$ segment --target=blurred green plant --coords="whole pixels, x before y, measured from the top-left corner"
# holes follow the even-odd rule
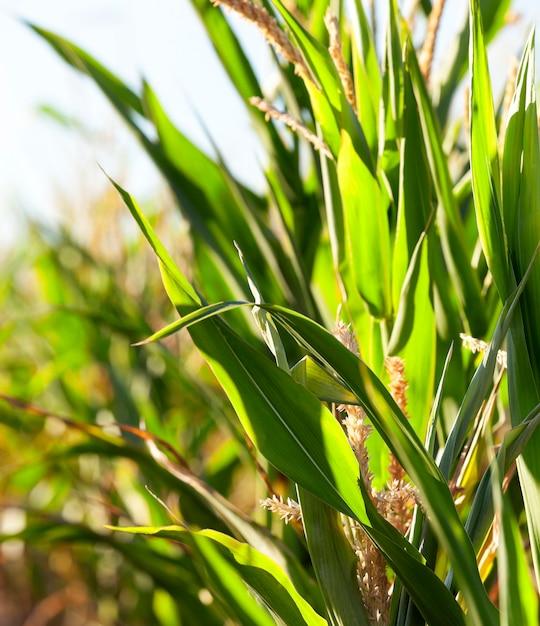
[[[63,581],[74,579],[57,614],[76,611],[83,623],[238,624],[537,624],[540,541],[539,339],[535,322],[540,281],[536,260],[540,203],[540,155],[534,80],[534,31],[530,37],[504,103],[494,107],[485,45],[501,30],[510,3],[470,0],[469,19],[448,59],[443,86],[432,96],[432,58],[444,2],[422,2],[407,21],[389,0],[382,51],[377,51],[373,20],[359,0],[331,5],[327,1],[253,4],[246,0],[192,0],[225,71],[247,106],[266,150],[266,193],[260,195],[235,179],[218,151],[212,160],[175,127],[148,83],[137,93],[74,44],[36,26],[32,26],[67,62],[96,81],[167,180],[189,232],[179,239],[143,207],[116,182],[111,181],[150,246],[142,253],[139,238],[126,243],[119,232],[114,264],[97,245],[82,247],[69,235],[32,234],[32,246],[4,273],[2,295],[8,315],[2,350],[6,451],[4,527],[19,512],[19,529],[2,535],[6,553],[24,554],[27,571],[54,572],[29,588],[49,600]],[[272,47],[281,82],[273,93],[265,95],[223,8],[234,11],[256,25]],[[468,119],[448,127],[448,110],[468,70]],[[155,255],[165,291],[180,318],[173,321],[155,281]],[[39,294],[48,310],[15,315]],[[424,28],[423,47],[415,49],[416,30]]]

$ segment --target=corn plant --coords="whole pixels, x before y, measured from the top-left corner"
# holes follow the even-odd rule
[[[31,544],[39,530],[48,542],[70,539],[103,542],[146,573],[166,596],[154,595],[154,615],[163,623],[293,624],[538,624],[538,584],[540,579],[540,337],[535,322],[540,295],[540,271],[536,263],[540,214],[540,153],[535,99],[534,32],[530,35],[503,102],[495,105],[487,64],[487,45],[502,27],[510,2],[469,0],[469,19],[448,59],[443,78],[432,75],[432,57],[444,1],[419,3],[416,13],[405,20],[394,0],[387,1],[382,52],[376,46],[374,15],[359,0],[344,3],[270,1],[192,0],[226,73],[244,101],[266,149],[266,193],[259,193],[238,182],[217,150],[213,159],[190,142],[160,104],[158,95],[146,82],[138,94],[72,42],[32,25],[66,62],[94,79],[165,177],[190,232],[189,264],[176,262],[137,200],[111,178],[114,187],[132,215],[158,263],[140,272],[139,281],[150,282],[158,270],[167,296],[179,317],[169,323],[150,323],[152,307],[134,297],[100,312],[100,322],[120,335],[132,361],[162,358],[164,372],[178,372],[165,386],[169,398],[156,392],[146,401],[124,389],[110,408],[117,431],[110,435],[92,425],[92,407],[84,403],[86,420],[62,418],[69,429],[79,429],[88,442],[67,447],[70,457],[85,450],[104,458],[131,458],[149,491],[139,493],[151,513],[149,523],[112,515],[99,532],[82,524],[35,521],[17,535]],[[194,460],[200,460],[196,444],[177,452],[175,419],[189,429],[189,413],[177,407],[173,420],[160,414],[190,390],[199,389],[207,420],[222,415],[244,465],[255,471],[265,512],[249,515],[216,487]],[[265,94],[227,17],[232,10],[259,29],[271,46],[281,81],[273,94]],[[469,76],[466,119],[454,124],[448,117],[462,77]],[[19,410],[51,415],[16,398],[6,398],[20,421]],[[203,356],[197,377],[184,366],[184,354]],[[90,301],[72,318],[79,321],[97,314]],[[414,46],[416,23],[425,22],[424,45]],[[178,355],[170,337],[175,333],[183,351]],[[175,617],[163,610],[163,601],[174,607]],[[180,494],[180,502],[170,505],[170,494]]]

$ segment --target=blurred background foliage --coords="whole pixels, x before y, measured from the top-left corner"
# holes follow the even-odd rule
[[[229,405],[187,335],[178,335],[147,350],[133,349],[130,344],[172,319],[172,310],[158,280],[148,281],[149,267],[155,267],[151,254],[129,222],[117,194],[111,191],[92,202],[92,215],[66,216],[66,224],[77,224],[77,228],[51,230],[41,224],[29,224],[26,237],[5,257],[1,279],[2,325],[0,384],[4,394],[31,403],[32,407],[1,405],[2,466],[2,531],[7,533],[25,529],[21,538],[2,545],[2,624],[47,624],[57,614],[65,624],[155,623],[153,604],[177,583],[167,575],[167,560],[180,557],[191,574],[190,560],[173,545],[146,548],[141,541],[113,541],[104,524],[166,522],[169,516],[145,488],[172,499],[170,506],[192,509],[192,519],[205,526],[205,512],[189,493],[181,498],[166,495],[163,483],[171,483],[146,455],[140,437],[118,431],[115,422],[138,427],[143,418],[149,430],[185,454],[197,475],[249,512],[255,505],[252,468]],[[190,250],[185,227],[168,209],[171,199],[165,194],[144,206],[156,228],[177,253],[179,263],[189,269]],[[98,424],[104,433],[123,436],[129,451],[88,435],[86,426]],[[156,588],[155,580],[135,568],[137,564],[165,584],[166,590]]]
[[[310,572],[306,548],[291,526],[283,526],[257,505],[267,494],[263,478],[268,470],[275,490],[287,495],[288,481],[255,456],[222,389],[185,332],[140,349],[130,345],[176,319],[157,272],[155,259],[113,187],[87,201],[88,209],[64,205],[62,226],[55,228],[29,221],[24,236],[3,256],[0,277],[0,455],[0,528],[5,539],[0,551],[0,625],[63,625],[224,624],[228,617],[207,591],[205,575],[187,547],[160,538],[148,543],[142,537],[113,533],[104,526],[166,525],[178,518],[197,528],[227,529],[223,516],[216,512],[217,491],[239,510],[275,531]],[[332,269],[332,251],[324,214],[324,172],[309,148],[280,124],[265,123],[263,113],[251,108],[252,122],[268,150],[267,192],[261,193],[236,181],[218,154],[215,165],[172,126],[150,86],[144,84],[136,97],[113,80],[103,88],[169,182],[169,188],[143,203],[142,209],[188,279],[200,288],[209,302],[249,296],[244,272],[231,242],[239,231],[245,256],[257,260],[253,268],[269,302],[287,305],[332,328],[340,300],[339,287]],[[468,44],[460,33],[456,54],[446,73],[434,79],[433,101],[448,149],[455,195],[460,202],[467,250],[475,249],[478,236],[470,203],[470,175],[461,123],[448,115],[466,69]],[[192,0],[230,77],[243,99],[261,93],[239,44],[220,12],[204,0]],[[477,362],[473,356],[458,349],[445,393],[443,429],[447,429]],[[480,337],[490,337],[501,304],[488,280],[478,292],[483,307],[465,316]],[[283,79],[281,101],[313,123],[310,99],[303,83],[275,59]],[[148,452],[146,431],[163,447],[172,447],[178,466],[186,462],[201,484],[178,479]],[[328,2],[296,2],[296,16],[324,40],[323,16]],[[484,2],[486,34],[490,40],[501,30],[510,2]],[[253,345],[263,345],[250,318],[236,312],[231,318]],[[437,359],[433,366],[431,396],[448,347],[439,328]],[[60,40],[45,34],[61,56],[80,67],[81,57],[71,58]],[[378,330],[368,360],[382,372]],[[488,273],[478,248],[475,273],[479,286]],[[419,3],[420,34],[432,3]],[[390,187],[396,186],[398,162],[387,165]],[[449,323],[457,327],[456,301],[451,301]],[[91,75],[96,66],[90,61],[82,69]],[[397,159],[398,153],[390,147],[386,157]],[[111,77],[93,72],[96,82]],[[427,424],[426,401],[421,424]],[[157,127],[145,134],[149,122]],[[182,151],[183,161],[173,159]]]

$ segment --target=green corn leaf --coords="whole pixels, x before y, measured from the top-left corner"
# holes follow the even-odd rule
[[[236,410],[245,430],[262,454],[276,467],[290,478],[342,512],[367,522],[363,500],[357,486],[358,468],[354,455],[340,427],[329,411],[308,391],[294,382],[292,378],[277,368],[266,358],[237,335],[220,320],[209,319],[199,325],[189,327],[194,341],[209,362]],[[181,314],[187,314],[196,308],[185,280],[164,249],[133,199],[116,185],[130,210],[137,220],[145,236],[158,255],[163,269],[163,280],[170,298]],[[282,392],[276,396],[275,388]]]
[[[470,613],[478,623],[492,624],[495,620],[495,612],[480,579],[472,546],[459,518],[446,481],[407,420],[403,415],[381,382],[367,366],[344,347],[329,333],[307,318],[277,306],[267,307],[279,323],[306,349],[326,367],[337,375],[339,380],[357,396],[372,423],[421,492],[421,496],[438,539],[445,548],[454,567]],[[402,578],[403,583],[407,588],[407,581]],[[395,567],[393,560],[389,558],[391,565]],[[377,533],[375,528],[369,532]]]
[[[270,615],[280,623],[301,626],[323,626],[326,622],[297,591],[282,569],[268,557],[249,546],[221,533],[211,530],[192,532],[179,526],[167,526],[165,527],[113,527],[118,531],[168,539],[191,546],[203,561],[211,584],[235,611],[237,618],[240,612],[243,619],[252,619],[246,611],[252,611],[261,621],[254,622],[250,621],[241,623],[252,623],[271,624]],[[251,602],[245,594],[245,584],[268,611],[263,614],[249,607],[260,605]]]
[[[269,170],[265,174],[268,185],[268,192],[272,201],[271,208],[275,207],[278,220],[285,235],[279,239],[279,244],[283,257],[282,265],[284,274],[288,277],[288,283],[292,292],[290,302],[297,300],[306,303],[304,307],[310,317],[316,317],[317,308],[313,300],[310,283],[313,270],[313,250],[316,250],[315,255],[324,247],[324,242],[320,236],[319,224],[320,216],[314,217],[313,197],[306,198],[304,202],[298,202],[290,197],[283,185],[283,181],[273,172]],[[301,213],[296,209],[298,205],[312,209]]]
[[[154,333],[149,337],[133,344],[134,346],[138,346],[162,339],[194,324],[221,314],[227,311],[236,309],[240,307],[250,306],[253,307],[253,303],[240,301],[237,302],[234,301],[230,302],[222,302],[202,307],[191,313],[185,315],[180,319],[175,321],[158,331]]]
[[[284,294],[287,290],[276,259],[262,232],[262,227],[258,220],[261,209],[260,205],[249,201],[247,192],[234,179],[222,162],[215,162],[194,145],[173,125],[150,86],[144,83],[144,101],[149,117],[155,125],[159,138],[159,151],[169,164],[168,180],[178,199],[183,212],[200,238],[204,248],[208,248],[216,258],[219,264],[228,270],[228,283],[235,282],[237,294],[243,292],[244,279],[242,269],[231,243],[235,238],[255,266],[254,270],[267,287],[268,296],[277,301],[285,300]],[[215,283],[225,271],[208,273],[206,282]],[[198,268],[205,266],[199,262]],[[197,245],[196,250],[202,249]]]
[[[352,29],[353,71],[358,113],[358,118],[364,132],[374,163],[377,163],[379,146],[379,114],[381,95],[381,78],[375,46],[370,28],[361,0],[348,0],[347,5],[351,15],[350,22]]]
[[[367,84],[371,92],[371,96],[372,106],[377,110],[381,92],[381,86],[382,82],[377,53],[373,34],[365,12],[364,6],[361,0],[347,0],[346,5],[350,15],[350,22],[353,41],[356,43],[357,51],[360,55],[360,59],[365,69],[367,77]],[[359,95],[365,96],[365,92],[359,92]]]
[[[423,438],[426,431],[432,400],[435,381],[436,351],[436,321],[432,298],[432,291],[430,278],[427,241],[422,237],[412,258],[410,270],[403,284],[402,297],[388,348],[388,354],[401,356],[405,364],[405,376],[408,385],[407,402],[407,411],[417,434]]]
[[[444,386],[450,363],[453,353],[453,343],[449,349],[444,362],[444,366],[441,374],[431,409],[428,427],[426,434],[426,442],[425,446],[432,457],[435,457],[436,431],[437,423],[440,417],[441,403],[442,402]]]
[[[225,327],[219,327],[220,342],[208,355],[211,365],[235,408],[246,431],[262,454],[276,467],[290,478],[342,512],[367,522],[363,500],[357,488],[358,470],[355,458],[339,425],[328,410],[310,393]],[[196,343],[202,343],[196,331],[203,332],[203,325],[191,331]]]
[[[324,40],[327,32],[324,22],[324,17],[328,7],[328,3],[327,0],[299,0],[296,4],[297,7],[304,5],[307,18],[308,31],[314,35],[317,40]]]
[[[535,96],[534,88],[535,80],[534,57],[534,30],[530,35],[523,53],[516,79],[516,87],[508,113],[506,131],[504,139],[504,150],[502,162],[502,178],[503,208],[504,222],[508,238],[509,247],[513,250],[517,247],[518,226],[517,209],[520,199],[520,191],[522,179],[522,163],[525,139],[523,135],[531,129],[532,108]]]
[[[397,205],[399,183],[398,179],[400,168],[400,144],[403,137],[404,87],[403,38],[400,26],[396,0],[387,0],[387,17],[385,27],[385,42],[383,58],[382,109],[384,116],[384,140],[379,141],[380,167],[384,173],[385,183],[390,189],[389,194]]]
[[[291,31],[307,63],[315,83],[306,78],[306,87],[308,91],[314,112],[314,116],[321,128],[324,139],[335,157],[338,153],[340,137],[339,122],[338,116],[341,109],[341,84],[335,68],[327,50],[311,34],[306,31],[279,0],[273,0],[272,4],[275,6]]]
[[[494,477],[489,467],[482,477],[467,519],[466,528],[476,550],[479,551],[493,520],[494,513],[493,492],[492,482]],[[505,434],[497,455],[504,459],[504,463],[498,461],[502,471],[505,475],[512,465],[523,452],[534,433],[540,423],[540,404],[519,424]]]
[[[428,569],[423,566],[417,551],[387,522],[376,513],[367,493],[361,493],[358,488],[359,471],[357,462],[339,424],[314,396],[240,338],[224,324],[211,319],[191,328],[191,334],[196,344],[208,360],[231,401],[246,431],[262,454],[277,468],[293,480],[328,504],[361,522],[401,578],[406,579],[409,571],[416,571],[414,581],[422,581],[422,589],[410,583],[411,594],[421,610],[430,617],[430,623],[440,623],[433,612],[433,604],[425,600],[424,591],[428,587],[432,596],[440,599],[438,606],[446,606],[445,619],[450,615],[453,623],[462,624],[462,613],[440,580]],[[177,281],[173,270],[166,270],[163,275],[167,290],[182,314],[193,309],[193,301]],[[155,235],[139,215],[145,234],[154,247],[158,249]],[[357,359],[332,337],[333,342],[357,363]],[[139,208],[128,198],[128,207],[136,214]],[[261,305],[275,314],[279,308]],[[405,419],[402,428],[411,429]],[[164,260],[168,257],[161,251]]]
[[[535,84],[534,45],[534,30],[527,45],[519,72],[515,95],[509,113],[503,164],[504,216],[509,229],[509,250],[518,282],[524,274],[540,238],[540,182],[538,178],[538,172],[540,168],[540,147],[538,133]],[[524,291],[522,312],[529,353],[534,369],[537,386],[540,382],[540,361],[538,357],[540,344],[539,334],[536,328],[535,313],[540,305],[540,268],[535,267]]]
[[[415,53],[409,41],[406,48],[406,62],[417,104],[425,145],[425,149],[438,202],[437,219],[445,263],[457,296],[464,327],[469,327],[472,336],[483,336],[486,325],[485,307],[483,305],[478,278],[472,270],[465,242],[463,227],[453,193],[453,187],[449,171],[447,158],[443,150],[440,129],[419,68]]]
[[[155,233],[149,222],[132,196],[110,178],[111,183],[118,192],[124,202],[159,260],[162,272],[168,277],[169,281],[174,283],[177,288],[177,292],[182,294],[182,304],[188,307],[194,308],[198,305],[202,304],[201,300],[191,285],[179,269]]]
[[[276,360],[276,365],[289,374],[289,370],[286,352],[278,331],[271,317],[265,310],[261,309],[259,305],[265,303],[262,294],[252,274],[251,273],[241,250],[235,242],[239,256],[245,271],[249,287],[255,301],[255,305],[252,309],[252,314],[256,324],[267,346]]]
[[[388,198],[383,188],[367,167],[354,148],[352,139],[347,132],[343,131],[337,166],[338,178],[344,212],[345,232],[348,238],[346,244],[357,289],[372,315],[377,318],[389,318],[392,312],[391,291],[391,260],[390,237],[387,214]]]
[[[479,0],[471,0],[470,7],[471,40],[470,55],[471,79],[470,106],[470,134],[472,181],[473,196],[480,239],[487,263],[501,296],[505,298],[508,292],[508,275],[506,238],[502,220],[500,171],[495,116],[487,58],[482,27]]]
[[[405,274],[411,266],[411,261],[419,240],[431,221],[433,210],[431,204],[432,184],[420,122],[417,105],[412,88],[409,72],[404,72],[404,95],[405,109],[403,117],[403,137],[401,141],[398,210],[393,256],[393,306],[396,311],[402,298],[401,293]]]
[[[322,591],[327,611],[329,624],[333,626],[368,626],[370,623],[358,588],[357,569],[358,560],[344,534],[343,527],[338,512],[320,501],[314,496],[302,489],[297,489],[302,512],[302,521],[310,555],[319,585]]]
[[[263,607],[246,587],[244,578],[229,561],[225,556],[221,554],[213,543],[195,539],[191,546],[195,553],[195,557],[203,561],[204,571],[204,578],[213,596],[232,620],[236,623],[252,626],[270,626],[275,623],[273,616]]]
[[[291,368],[290,372],[293,379],[303,385],[308,389],[319,399],[326,402],[337,404],[358,404],[358,399],[343,385],[334,377],[330,374],[310,356],[305,356]]]
[[[280,0],[271,0],[273,4],[289,28],[300,49],[304,56],[315,83],[313,86],[324,94],[335,111],[339,112],[341,107],[340,86],[339,77],[328,52],[322,44],[318,41],[305,29]]]
[[[423,232],[412,253],[406,274],[401,287],[401,293],[395,300],[398,307],[394,324],[388,345],[388,354],[395,354],[404,347],[410,339],[416,315],[416,310],[414,297],[420,276],[422,264],[423,254],[427,247],[426,236]]]
[[[452,470],[466,439],[467,434],[487,395],[492,382],[498,351],[509,329],[514,322],[513,317],[517,308],[524,289],[534,266],[534,262],[538,253],[538,248],[521,283],[504,305],[497,323],[490,346],[485,353],[483,361],[477,370],[468,388],[457,415],[451,432],[446,442],[439,466],[444,476],[449,480]]]
[[[348,319],[354,320],[355,329],[358,342],[361,347],[363,358],[379,371],[382,365],[383,357],[382,341],[377,327],[374,322],[357,290],[355,278],[352,270],[351,257],[347,250],[348,240],[345,236],[344,214],[337,173],[334,164],[324,159],[321,168],[327,224],[332,255],[333,268],[337,278],[338,294],[341,298],[339,303],[346,309]]]
[[[538,175],[540,168],[540,147],[538,134],[534,58],[534,30],[526,47],[518,74],[516,89],[509,113],[503,161],[503,215],[509,231],[508,242],[510,257],[517,282],[524,275],[540,239],[540,183]],[[535,264],[522,296],[519,314],[515,316],[508,343],[510,412],[513,425],[517,423],[540,401],[540,335],[536,320],[540,297],[540,267]],[[540,477],[540,434],[536,431],[531,441],[517,462],[531,543],[531,549],[537,584],[540,579],[540,498],[538,488]]]
[[[322,183],[324,195],[324,202],[326,214],[326,220],[332,253],[333,264],[336,270],[341,269],[343,264],[347,263],[345,240],[343,209],[336,169],[333,164],[324,159],[321,165]]]
[[[384,80],[386,84],[384,88],[387,117],[386,123],[387,127],[386,140],[394,141],[402,135],[403,97],[404,82],[403,75],[402,46],[397,5],[396,0],[388,0],[388,16],[386,32],[385,60],[386,70]]]
[[[403,283],[400,296],[396,300],[398,307],[394,324],[388,346],[388,354],[395,354],[404,347],[404,346],[410,339],[417,311],[414,298],[421,271],[422,259],[426,257],[422,253],[427,248],[425,232],[422,234],[413,251]]]
[[[493,499],[495,505],[498,535],[497,572],[498,570],[501,626],[511,626],[515,624],[521,624],[533,626],[538,623],[538,597],[530,576],[529,565],[523,546],[518,523],[513,512],[511,503],[507,495],[503,491],[502,482],[507,464],[503,449],[492,462],[492,479]]]
[[[374,171],[371,155],[366,139],[356,117],[344,96],[343,89],[339,76],[328,51],[310,33],[306,31],[285,7],[280,0],[272,0],[274,4],[290,29],[306,60],[315,82],[307,79],[305,84],[311,99],[315,119],[321,128],[323,137],[336,158],[340,149],[342,125],[346,127],[354,138],[356,147],[363,160],[370,169]]]
[[[431,176],[429,171],[416,103],[412,89],[409,72],[403,74],[405,107],[403,115],[403,136],[400,147],[399,193],[396,233],[394,241],[392,274],[393,304],[396,313],[387,351],[388,355],[400,355],[405,361],[405,375],[409,385],[408,400],[408,411],[417,432],[420,436],[425,432],[433,394],[437,353],[436,346],[436,323],[433,305],[432,275],[436,272],[431,258],[437,245],[436,233],[430,227],[433,215],[431,204]]]

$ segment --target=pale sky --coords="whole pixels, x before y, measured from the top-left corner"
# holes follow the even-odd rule
[[[183,132],[209,153],[211,148],[196,116],[201,118],[219,147],[229,159],[232,170],[246,181],[261,185],[263,178],[256,164],[262,153],[250,129],[250,122],[244,106],[232,91],[206,39],[205,33],[187,0],[159,0],[150,4],[144,0],[0,0],[0,179],[0,214],[4,222],[0,230],[0,241],[7,230],[4,224],[23,209],[33,215],[54,217],[57,192],[76,198],[80,190],[107,184],[97,162],[114,178],[121,178],[135,196],[150,194],[158,179],[152,166],[137,143],[118,120],[111,107],[96,87],[62,62],[46,43],[32,33],[18,16],[66,37],[85,49],[137,90],[143,75],[157,92],[165,108]],[[259,71],[268,73],[270,66],[268,50],[256,31],[241,24]],[[85,129],[82,134],[52,121],[37,110],[43,104],[50,105],[82,123]]]
[[[0,243],[12,237],[13,224],[22,212],[53,220],[59,192],[75,203],[82,192],[107,184],[97,162],[114,178],[119,178],[136,197],[151,194],[158,180],[153,168],[129,133],[118,122],[111,108],[90,81],[82,79],[62,62],[21,20],[25,19],[71,39],[136,88],[142,75],[148,80],[160,97],[165,108],[183,132],[204,149],[211,150],[193,110],[197,111],[236,175],[246,182],[261,186],[263,179],[257,164],[264,156],[251,132],[245,108],[230,88],[207,42],[205,33],[187,0],[70,0],[0,0]],[[533,22],[540,21],[540,0],[516,0],[513,7],[524,16],[519,24],[510,28],[493,56],[492,63],[500,74],[507,65],[509,57],[518,53]],[[268,50],[256,29],[240,22],[238,29],[254,59],[257,72],[266,80],[272,80]],[[51,105],[83,125],[85,132],[81,133],[53,122],[37,110],[40,105]],[[447,20],[438,56],[444,55],[444,38],[450,36],[453,21],[456,27],[466,6],[463,0],[451,0],[452,14],[442,15]]]

